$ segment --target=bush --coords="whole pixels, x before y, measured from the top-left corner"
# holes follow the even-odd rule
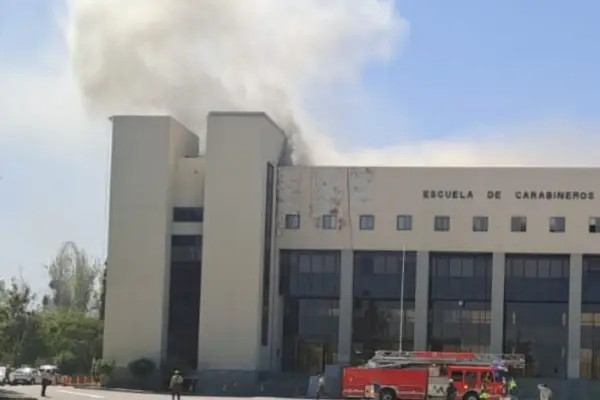
[[[128,363],[128,369],[131,374],[135,378],[144,386],[145,386],[149,378],[151,378],[156,370],[156,365],[154,361],[150,359],[146,358],[141,358]]]
[[[95,364],[94,369],[96,375],[98,376],[107,375],[107,376],[111,374],[115,367],[115,363],[116,362],[103,359],[98,359]]]

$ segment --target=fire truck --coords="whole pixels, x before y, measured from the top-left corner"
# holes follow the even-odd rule
[[[485,385],[489,400],[498,400],[502,398],[502,378],[508,378],[512,369],[525,369],[525,356],[518,354],[492,354],[445,352],[424,352],[376,351],[373,357],[364,365],[356,367],[346,367],[343,372],[342,387],[342,397],[347,398],[376,399],[376,385],[379,390],[379,400],[403,400],[444,399],[449,381],[452,380],[457,391],[456,400],[479,400],[479,394]]]

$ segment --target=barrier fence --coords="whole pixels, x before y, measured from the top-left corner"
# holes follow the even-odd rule
[[[60,384],[63,386],[89,385],[97,385],[98,381],[96,377],[92,376],[62,376],[60,379]]]

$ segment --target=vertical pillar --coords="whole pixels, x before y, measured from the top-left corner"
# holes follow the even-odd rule
[[[580,375],[580,367],[581,331],[581,314],[582,292],[582,286],[583,258],[581,254],[570,254],[569,285],[568,325],[567,373],[568,379],[577,379]]]
[[[491,322],[490,331],[491,329],[490,346],[491,352],[499,354],[504,352],[504,306],[506,259],[505,253],[493,253],[492,260],[492,277],[491,300]]]
[[[353,251],[349,249],[341,251],[340,280],[339,320],[338,325],[338,347],[337,351],[338,357],[338,363],[343,364],[349,363],[351,359],[352,343],[353,285],[354,268],[353,263]]]
[[[429,262],[429,252],[421,251],[417,252],[416,265],[415,319],[414,328],[414,350],[419,351],[427,349],[428,319],[429,311],[428,303],[429,301],[429,277],[430,273]]]

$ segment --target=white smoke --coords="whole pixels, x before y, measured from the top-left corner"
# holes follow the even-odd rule
[[[334,90],[336,85],[357,82],[364,67],[370,63],[388,60],[406,28],[406,22],[395,12],[393,0],[72,0],[69,4],[68,41],[73,71],[90,109],[106,115],[161,113],[171,114],[203,137],[205,126],[205,116],[211,110],[265,110],[290,136],[296,161],[310,158],[317,163],[330,163],[332,159],[331,141],[315,132],[315,128],[303,106],[308,95],[315,91]]]

